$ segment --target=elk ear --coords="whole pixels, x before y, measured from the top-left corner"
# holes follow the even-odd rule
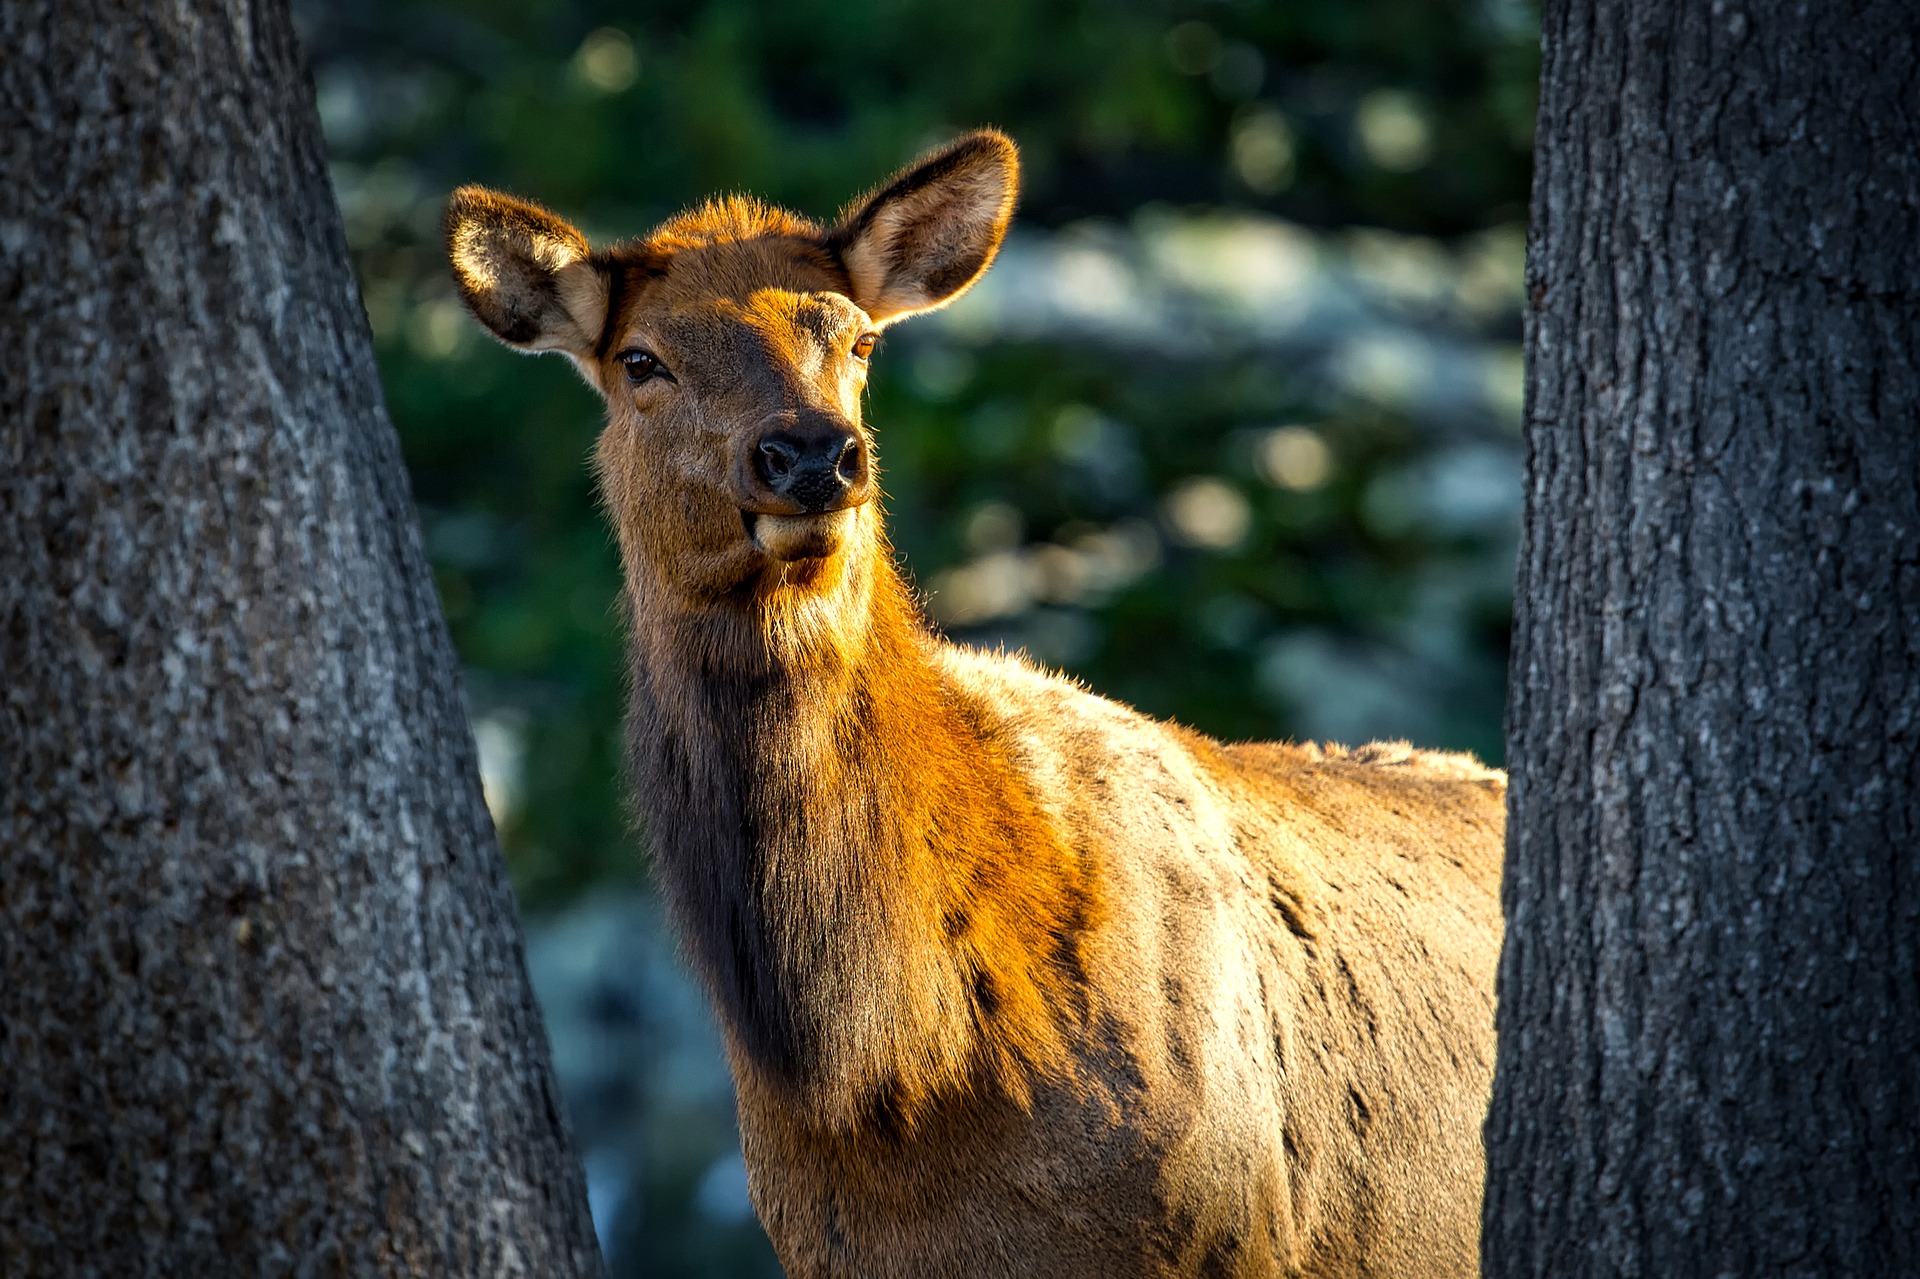
[[[575,227],[539,206],[478,186],[465,186],[452,193],[445,214],[446,241],[455,281],[468,308],[499,340],[526,351],[558,350],[581,359],[591,357],[605,323],[609,294],[607,273],[592,260],[589,242]]]
[[[979,129],[917,162],[849,208],[829,240],[851,277],[853,300],[876,321],[884,322],[944,306],[964,292],[985,272],[1005,235],[1018,191],[1018,154],[1012,141],[997,131]]]

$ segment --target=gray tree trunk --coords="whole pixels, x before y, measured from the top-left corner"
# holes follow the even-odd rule
[[[479,787],[459,690],[326,174],[310,88],[283,0],[71,0],[0,5],[0,614],[0,1275],[595,1275],[600,1263],[521,954],[513,903]]]
[[[1907,0],[1788,4],[1567,0],[1547,4],[1530,270],[1528,480],[1508,742],[1512,779],[1497,1081],[1489,1120],[1484,1252],[1488,1276],[1892,1276],[1920,1268],[1920,9]]]

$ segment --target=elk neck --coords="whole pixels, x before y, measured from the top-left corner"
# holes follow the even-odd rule
[[[1095,904],[1085,871],[1026,780],[1017,745],[990,706],[947,678],[884,541],[875,535],[864,549],[842,553],[804,590],[762,586],[736,608],[676,608],[629,572],[633,632],[631,760],[658,881],[720,1014],[736,1069],[794,1106],[803,1121],[831,1130],[904,1123],[941,1092],[993,1082],[1022,1101],[1035,1072],[1053,1070],[1061,1054],[1060,1019],[1077,988],[1075,949]]]

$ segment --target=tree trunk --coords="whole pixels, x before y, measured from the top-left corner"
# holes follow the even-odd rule
[[[309,83],[282,0],[81,0],[0,6],[0,566],[0,1275],[595,1275],[599,1260],[522,956],[512,900],[478,784],[460,693],[328,183]]]
[[[1920,13],[1906,0],[1787,5],[1568,0],[1547,4],[1530,275],[1528,479],[1508,743],[1512,780],[1497,1079],[1489,1121],[1484,1256],[1488,1276],[1888,1275],[1912,1272],[1920,1244]]]

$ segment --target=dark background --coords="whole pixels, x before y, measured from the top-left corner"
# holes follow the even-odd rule
[[[1536,11],[1518,0],[1297,0],[1293,3],[729,0],[704,5],[310,0],[300,6],[349,238],[449,621],[464,663],[491,806],[529,919],[529,953],[588,1170],[600,1235],[618,1274],[777,1274],[745,1202],[724,1068],[699,998],[673,960],[621,802],[618,566],[585,467],[601,408],[562,360],[521,358],[487,341],[455,302],[438,236],[440,203],[454,184],[479,180],[542,201],[601,237],[634,236],[690,201],[737,188],[824,218],[923,149],[975,124],[998,124],[1023,147],[1026,186],[1013,238],[988,280],[952,310],[896,327],[876,355],[871,400],[893,535],[937,622],[963,641],[1025,648],[1105,693],[1224,737],[1405,738],[1498,759],[1518,509],[1521,270],[1537,61]]]

